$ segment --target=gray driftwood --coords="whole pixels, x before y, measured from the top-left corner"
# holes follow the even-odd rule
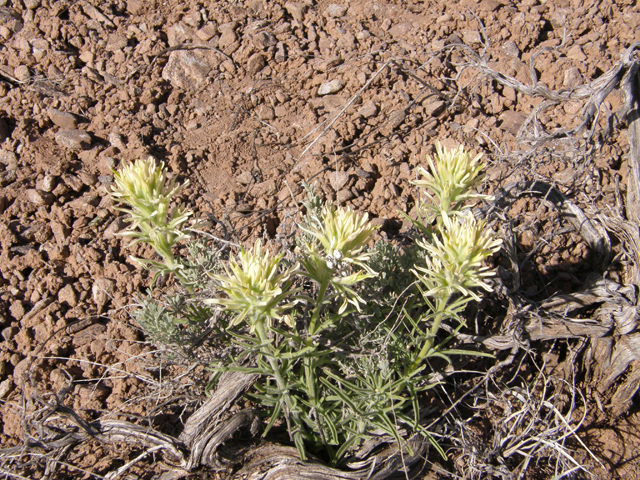
[[[540,182],[514,184],[504,189],[498,196],[496,202],[524,195],[531,195],[549,200],[582,237],[601,261],[601,275],[587,285],[583,291],[570,295],[559,295],[551,298],[536,309],[512,308],[504,323],[509,326],[504,334],[487,337],[459,336],[462,341],[479,342],[489,349],[498,350],[511,349],[527,345],[530,341],[578,338],[589,339],[584,361],[594,387],[601,392],[607,391],[627,373],[617,386],[608,406],[614,415],[625,413],[631,405],[631,400],[640,387],[640,316],[637,291],[640,286],[640,159],[640,63],[638,58],[640,42],[636,42],[625,51],[620,61],[609,71],[592,83],[561,93],[552,92],[543,86],[537,85],[533,72],[534,86],[530,87],[493,71],[475,54],[467,52],[480,70],[503,85],[507,85],[524,93],[538,95],[553,103],[584,98],[588,98],[581,123],[572,130],[560,130],[533,143],[539,145],[554,138],[576,134],[580,130],[591,125],[602,102],[616,88],[622,90],[625,100],[624,108],[609,119],[609,124],[626,119],[629,133],[630,151],[629,157],[630,171],[628,179],[626,205],[626,219],[616,215],[597,215],[597,219],[588,217],[581,209],[566,198],[554,187]],[[611,256],[611,245],[608,232],[612,233],[622,242],[632,261],[627,284],[623,286],[606,279],[604,273]],[[585,311],[593,311],[588,317],[583,316]]]

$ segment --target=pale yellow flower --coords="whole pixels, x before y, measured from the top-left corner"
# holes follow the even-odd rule
[[[255,322],[263,320],[270,324],[273,319],[281,319],[285,311],[293,306],[296,302],[282,303],[286,298],[297,292],[291,288],[291,277],[297,272],[297,265],[283,270],[280,265],[282,254],[273,257],[268,249],[263,247],[258,239],[251,251],[242,250],[237,258],[231,257],[226,268],[226,274],[212,276],[218,283],[221,290],[226,294],[225,298],[209,299],[208,303],[219,304],[224,310],[238,313],[229,326],[234,326],[246,321],[254,331]]]
[[[136,242],[144,241],[152,245],[168,264],[168,268],[178,268],[171,250],[177,241],[186,237],[183,227],[193,213],[181,204],[169,209],[172,198],[189,183],[188,180],[178,186],[174,177],[169,181],[164,163],[157,164],[154,158],[150,156],[147,159],[124,165],[120,170],[114,173],[115,186],[110,191],[111,196],[116,200],[128,205],[131,209],[118,209],[129,214],[130,227],[121,235],[134,238]]]
[[[470,215],[457,215],[453,217],[442,215],[441,239],[436,234],[431,242],[424,241],[418,241],[418,245],[426,251],[426,266],[422,267],[416,266],[413,271],[427,288],[425,295],[446,297],[458,292],[465,296],[469,296],[479,301],[481,297],[472,289],[481,288],[488,292],[492,290],[489,284],[484,280],[488,277],[493,276],[495,272],[490,268],[481,266],[486,258],[499,250],[503,240],[496,239],[493,232],[485,228],[485,221],[477,221]]]
[[[428,208],[435,213],[442,211],[449,213],[462,206],[465,201],[478,198],[488,198],[487,196],[471,192],[473,188],[483,180],[482,170],[486,166],[480,161],[482,154],[473,157],[469,151],[465,151],[462,145],[450,150],[443,148],[440,143],[436,142],[436,150],[435,161],[428,156],[429,171],[422,167],[418,167],[418,172],[424,178],[411,182],[417,186],[428,189],[436,196],[438,204]]]
[[[359,214],[351,210],[342,208],[327,204],[323,210],[323,222],[322,226],[301,227],[303,231],[315,238],[320,243],[329,262],[329,267],[334,268],[342,262],[359,266],[369,272],[373,273],[366,263],[372,254],[364,251],[367,243],[377,228],[368,222],[368,214]]]

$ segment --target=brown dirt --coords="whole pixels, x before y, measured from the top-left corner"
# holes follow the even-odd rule
[[[264,234],[272,237],[295,204],[291,196],[302,180],[314,182],[327,197],[371,215],[383,226],[382,235],[391,236],[409,228],[397,211],[411,213],[417,199],[408,182],[438,139],[452,145],[461,142],[477,151],[492,151],[486,135],[503,149],[516,150],[515,136],[522,122],[539,101],[486,81],[475,85],[473,76],[458,81],[470,87],[456,107],[448,108],[446,103],[396,65],[385,68],[314,146],[301,156],[331,118],[391,58],[413,68],[436,89],[451,93],[445,78],[452,66],[430,54],[448,44],[462,41],[480,50],[479,17],[491,42],[486,54],[493,68],[530,84],[529,63],[535,51],[561,46],[564,26],[568,37],[557,53],[546,51],[534,61],[540,82],[555,90],[598,77],[617,61],[621,52],[640,37],[640,10],[631,2],[468,0],[461,2],[266,1],[222,2],[139,0],[86,1],[0,0],[0,341],[0,444],[11,447],[23,441],[24,395],[58,392],[74,380],[65,402],[87,419],[108,415],[145,418],[156,400],[144,397],[150,373],[145,362],[152,350],[125,312],[134,295],[149,285],[150,277],[128,255],[151,258],[151,249],[140,246],[131,249],[115,234],[126,225],[104,190],[113,180],[111,168],[150,154],[167,163],[172,174],[192,180],[183,197],[202,217],[211,215],[229,225],[231,235],[243,242]],[[551,291],[573,291],[581,285],[590,269],[588,248],[575,232],[557,233],[557,212],[537,199],[522,198],[507,213],[524,258],[542,237],[547,245],[535,252],[521,273],[522,290],[531,299],[546,298]],[[593,161],[582,166],[551,157],[537,158],[514,169],[496,160],[489,165],[487,192],[534,174],[569,186],[579,176],[585,190],[572,192],[579,203],[594,197],[599,204],[616,205],[616,184],[624,191],[628,145],[622,133],[616,142],[605,145]],[[640,474],[637,408],[626,418],[601,418],[584,430],[583,438],[608,467],[597,475],[631,479]],[[121,446],[104,445],[74,450],[66,462],[102,476],[140,453]],[[548,128],[576,125],[580,107],[568,104],[549,110],[543,120]],[[197,403],[201,390],[185,393],[190,405]],[[622,103],[615,95],[605,103],[614,112]],[[499,262],[508,269],[508,257]]]

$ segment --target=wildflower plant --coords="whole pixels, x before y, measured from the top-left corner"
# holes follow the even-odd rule
[[[168,180],[166,168],[163,163],[157,164],[155,159],[150,156],[144,160],[139,160],[132,164],[125,165],[120,171],[114,172],[115,186],[110,190],[111,197],[131,208],[118,208],[129,215],[129,228],[120,235],[133,238],[135,243],[142,242],[150,244],[162,258],[163,262],[135,259],[152,267],[163,273],[174,272],[182,266],[174,258],[173,247],[181,240],[186,240],[185,225],[192,213],[184,206],[179,204],[169,208],[172,200],[189,182],[178,185],[175,178]]]
[[[284,312],[292,307],[296,302],[284,303],[285,299],[291,296],[296,291],[290,289],[292,276],[296,273],[296,266],[280,269],[280,261],[283,254],[274,256],[257,240],[252,250],[248,252],[242,249],[238,258],[231,257],[224,273],[213,277],[218,283],[219,287],[226,295],[225,297],[210,299],[208,303],[220,305],[224,310],[234,312],[236,315],[229,326],[234,327],[244,321],[248,323],[252,334],[258,321],[267,321],[267,326],[272,327],[274,320],[280,320]]]
[[[419,235],[411,245],[402,248],[381,240],[372,248],[376,228],[370,224],[368,216],[323,202],[310,190],[306,216],[301,218],[296,250],[274,253],[259,240],[249,249],[232,254],[215,269],[209,260],[201,275],[188,274],[202,283],[194,285],[180,276],[180,265],[188,264],[174,258],[170,248],[184,236],[184,224],[189,216],[183,206],[168,210],[169,200],[180,188],[162,178],[167,172],[153,163],[137,163],[118,174],[118,186],[111,195],[131,206],[131,227],[126,234],[155,246],[169,270],[177,272],[179,280],[188,287],[190,302],[201,302],[190,310],[157,308],[144,303],[147,313],[137,316],[158,333],[160,324],[173,311],[183,312],[183,321],[194,321],[187,312],[199,312],[197,319],[203,321],[202,312],[219,309],[228,319],[218,325],[219,338],[233,346],[233,352],[211,367],[215,372],[234,371],[261,376],[249,398],[264,408],[268,421],[264,436],[283,418],[290,437],[303,460],[310,451],[336,465],[373,432],[383,432],[395,439],[400,448],[410,449],[401,431],[422,435],[445,455],[421,422],[419,395],[435,385],[434,376],[437,372],[427,368],[426,359],[449,359],[454,354],[480,354],[448,348],[449,336],[439,335],[444,324],[449,332],[464,328],[464,310],[469,303],[480,299],[479,291],[491,292],[489,279],[494,273],[483,263],[500,248],[500,242],[483,221],[474,220],[467,201],[486,197],[473,192],[482,177],[483,163],[460,147],[449,152],[438,144],[435,159],[428,158],[429,170],[419,169],[423,179],[415,182],[431,200],[423,209],[429,223],[414,219]],[[161,199],[165,206],[152,208],[149,198]],[[139,183],[146,179],[150,184],[147,188]],[[156,247],[158,235],[166,235]],[[190,271],[198,267],[190,263]]]
[[[412,181],[413,184],[426,190],[431,199],[435,199],[431,205],[427,205],[426,209],[432,219],[442,214],[450,215],[454,212],[461,210],[467,201],[474,199],[487,199],[486,195],[478,194],[472,190],[483,180],[484,164],[480,162],[482,154],[474,156],[461,145],[451,150],[446,149],[437,141],[435,145],[436,152],[435,159],[427,155],[428,170],[421,166],[416,169],[423,179]]]

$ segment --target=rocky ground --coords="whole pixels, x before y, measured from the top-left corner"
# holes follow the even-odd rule
[[[105,191],[113,181],[112,169],[150,154],[167,164],[171,173],[192,182],[181,196],[200,216],[225,223],[229,237],[242,243],[258,236],[274,237],[291,221],[302,180],[315,184],[329,199],[370,214],[381,227],[381,235],[394,237],[410,227],[398,212],[413,213],[417,197],[409,182],[437,139],[450,146],[461,142],[489,159],[486,193],[524,179],[550,179],[578,204],[618,206],[626,187],[628,142],[623,129],[592,156],[572,159],[561,155],[508,156],[524,149],[516,140],[522,125],[542,100],[487,79],[476,69],[468,69],[456,78],[462,54],[442,54],[445,46],[463,43],[482,54],[491,68],[531,86],[531,61],[539,83],[553,90],[572,88],[603,75],[640,36],[640,12],[633,1],[465,0],[461,2],[426,1],[276,1],[212,2],[193,0],[0,0],[0,379],[1,445],[13,446],[25,441],[25,397],[35,392],[47,398],[71,384],[65,403],[88,419],[113,414],[144,420],[155,414],[156,400],[146,397],[148,345],[126,312],[135,295],[149,285],[150,277],[128,255],[151,258],[153,252],[145,246],[130,248],[116,235],[126,225]],[[591,270],[589,246],[573,231],[559,229],[558,214],[537,199],[523,197],[503,213],[525,258],[520,281],[524,295],[535,302],[554,292],[577,290]],[[639,471],[637,430],[640,420],[636,404],[625,416],[600,416],[581,431],[582,438],[607,468],[593,464],[601,478],[631,478]],[[111,471],[132,458],[131,450],[95,446],[76,449],[66,458],[69,478],[86,478]],[[547,109],[539,119],[547,129],[579,124],[582,104],[567,102]],[[603,103],[603,114],[620,109],[622,96],[613,94]],[[197,404],[201,390],[185,393],[188,406]],[[623,269],[611,273],[623,282]],[[136,473],[147,479],[143,465]]]

